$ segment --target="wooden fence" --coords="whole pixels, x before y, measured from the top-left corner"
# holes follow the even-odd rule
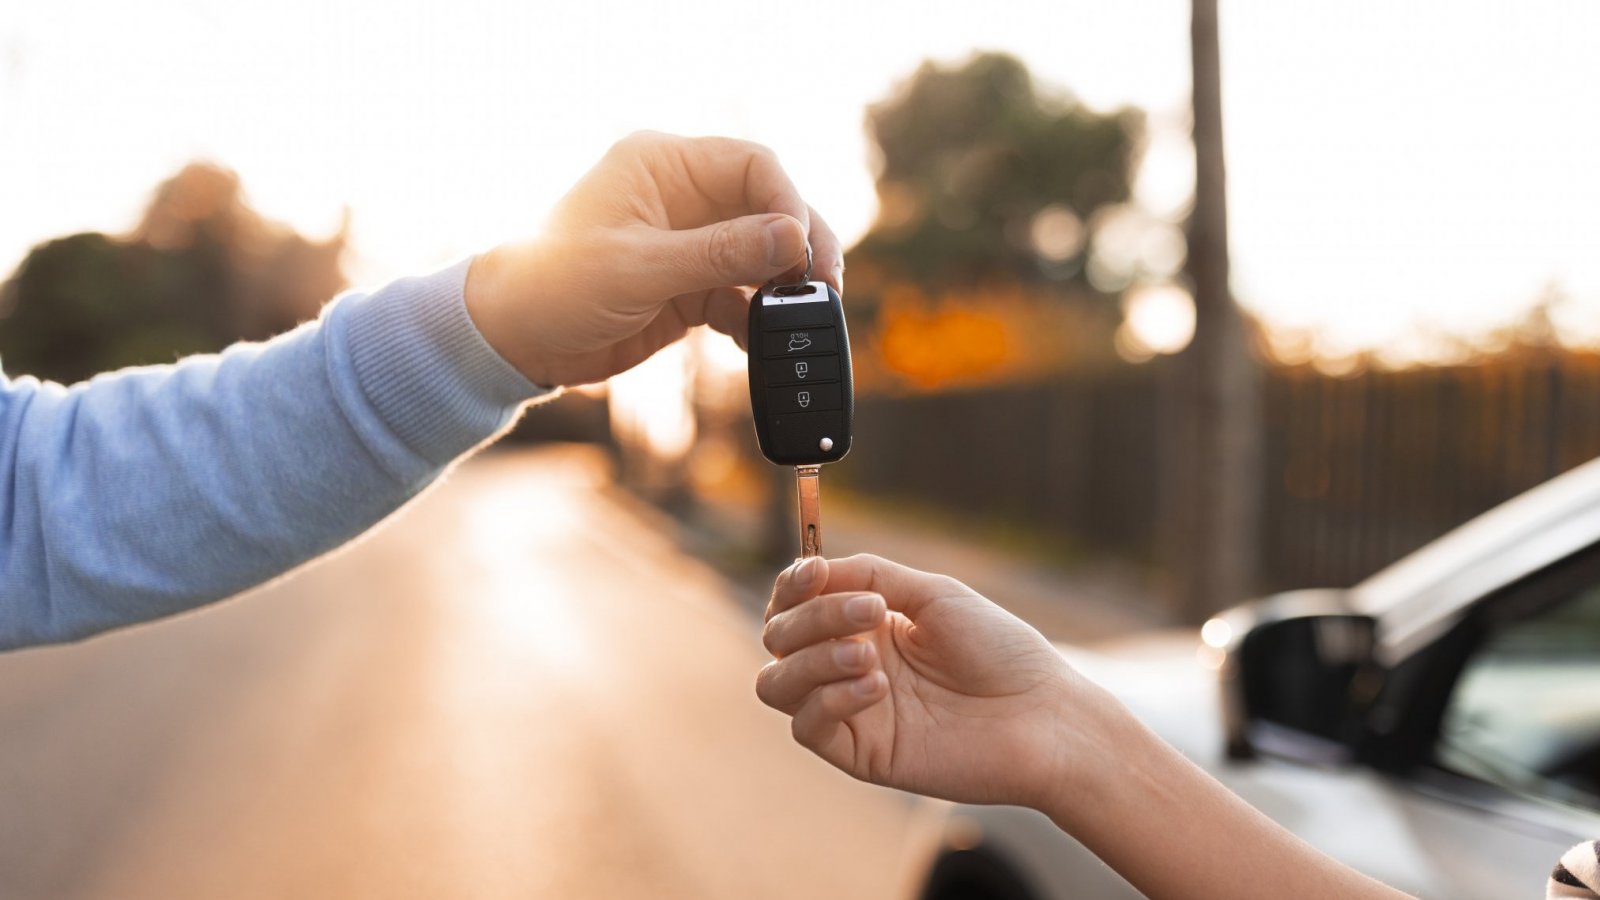
[[[1518,354],[1477,365],[1326,376],[1306,367],[1270,369],[1266,374],[1260,590],[1352,583],[1485,510],[1600,453],[1600,356],[1551,353]],[[858,491],[937,504],[956,514],[1011,521],[1063,534],[1083,547],[1159,566],[1162,556],[1162,496],[1168,481],[1164,454],[1184,452],[1164,441],[1174,395],[1170,360],[1100,374],[972,393],[858,398],[857,451],[837,469]]]

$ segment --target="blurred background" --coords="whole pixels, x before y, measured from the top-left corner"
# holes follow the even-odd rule
[[[1061,640],[1089,641],[1148,627],[1187,625],[1263,591],[1352,583],[1490,507],[1600,453],[1600,58],[1591,53],[1600,7],[1582,0],[1493,5],[1359,3],[1324,9],[1251,0],[1223,5],[1219,56],[1191,53],[1189,2],[815,3],[801,9],[746,2],[420,5],[288,0],[272,4],[64,2],[11,4],[0,17],[0,346],[6,374],[64,381],[269,337],[313,317],[336,292],[430,269],[538,228],[543,214],[610,144],[637,128],[743,137],[768,144],[849,247],[846,292],[858,388],[855,451],[825,473],[829,555],[869,550],[969,580]],[[410,666],[416,641],[472,641],[438,622],[470,600],[523,629],[511,668],[474,671],[463,690],[500,722],[594,720],[587,698],[556,712],[494,706],[507,670],[563,684],[595,654],[641,659],[627,629],[685,628],[644,596],[666,584],[745,643],[773,571],[795,555],[791,477],[755,451],[741,354],[726,337],[700,333],[627,374],[530,411],[511,441],[352,551],[223,610],[69,649],[13,655],[0,750],[0,807],[31,812],[0,825],[0,884],[10,896],[203,896],[207,870],[154,864],[156,841],[223,840],[205,825],[244,770],[282,765],[285,785],[307,769],[255,758],[161,804],[112,786],[150,783],[179,733],[207,732],[220,697],[177,701],[165,692],[214,669],[160,669],[178,656],[237,671],[237,685],[296,722],[286,667],[304,665],[295,616],[354,641],[405,596],[417,615],[382,665]],[[383,890],[354,875],[416,861],[397,848],[461,829],[433,817],[362,864],[306,851],[303,815],[283,832],[226,845],[308,895],[427,890],[399,876]],[[659,896],[743,896],[769,881],[634,848]],[[630,894],[625,874],[587,863],[573,881],[516,882],[505,857],[449,857],[430,872],[494,871],[507,892]],[[915,870],[914,806],[872,793],[883,829],[864,827]],[[90,785],[59,748],[131,743],[149,754]],[[640,581],[591,587],[613,541],[652,548],[631,563]],[[790,754],[782,721],[751,708],[751,752]],[[706,674],[741,705],[760,653],[729,649],[733,679]],[[908,881],[891,865],[874,888],[833,885],[840,896],[884,896]],[[796,755],[782,757],[828,790],[855,791]],[[450,771],[509,771],[441,749]],[[531,785],[549,784],[559,758],[516,772]],[[359,682],[371,658],[318,663]],[[690,628],[681,641],[692,656],[720,638]],[[481,824],[517,815],[498,805],[465,816]],[[526,731],[482,738],[506,755]],[[666,720],[649,741],[688,740]],[[146,702],[178,718],[156,729]],[[354,794],[327,809],[370,809]],[[218,745],[257,744],[248,728]]]

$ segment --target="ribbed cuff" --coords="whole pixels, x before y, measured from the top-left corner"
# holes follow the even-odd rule
[[[472,321],[464,303],[464,286],[470,259],[431,275],[398,280],[369,295],[348,297],[335,312],[343,314],[350,363],[364,396],[392,433],[407,449],[435,467],[444,465],[508,425],[526,401],[551,392],[530,382],[487,343]]]

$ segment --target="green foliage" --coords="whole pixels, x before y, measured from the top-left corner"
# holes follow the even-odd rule
[[[218,337],[212,308],[198,299],[216,294],[208,289],[205,267],[177,254],[163,253],[147,246],[121,244],[104,235],[88,233],[52,241],[31,251],[6,291],[11,313],[0,327],[0,355],[11,374],[28,373],[66,382],[85,379],[100,371],[148,363],[169,362],[181,355],[218,349]]]
[[[926,284],[956,285],[1013,280],[1070,283],[1081,281],[1090,239],[1081,240],[1074,253],[1041,254],[1033,239],[1035,216],[1050,206],[1070,211],[1079,223],[1088,223],[1098,209],[1128,200],[1143,116],[1133,109],[1102,115],[1084,107],[1068,94],[1041,91],[1021,62],[1004,54],[983,54],[954,69],[925,63],[893,97],[868,109],[868,127],[881,155],[878,170],[879,221],[856,249],[850,265],[867,264],[891,277]]]
[[[159,187],[137,230],[124,237],[85,232],[36,246],[0,291],[0,359],[8,375],[30,374],[66,384],[126,366],[170,362],[188,354],[216,351],[239,339],[264,339],[310,317],[343,284],[338,263],[344,234],[326,243],[311,242],[263,219],[244,205],[236,175],[217,167],[193,164]]]

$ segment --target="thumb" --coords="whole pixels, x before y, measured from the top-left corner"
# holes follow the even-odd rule
[[[724,286],[761,284],[804,263],[806,232],[798,219],[782,214],[763,214],[730,219],[696,229],[656,231],[650,252],[644,254],[654,271],[647,276],[664,292],[672,296]]]

